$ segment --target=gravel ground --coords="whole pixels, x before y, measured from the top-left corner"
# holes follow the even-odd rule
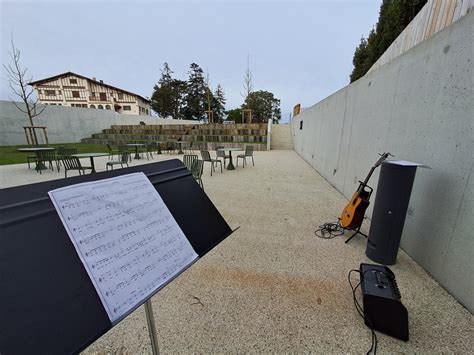
[[[344,237],[326,240],[315,237],[314,232],[318,225],[328,221],[335,221],[347,200],[293,151],[271,151],[267,152],[255,152],[255,164],[232,171],[217,172],[211,177],[206,164],[203,179],[205,191],[220,211],[231,227],[239,229],[164,289],[152,298],[161,353],[213,353],[274,352],[359,353],[366,352],[370,346],[370,333],[355,310],[347,277],[348,270],[359,267],[360,262],[371,262],[365,255],[365,239],[359,236],[344,245]],[[400,250],[397,264],[391,267],[396,275],[404,304],[408,310],[410,326],[410,341],[403,342],[377,332],[380,353],[473,353],[474,343],[473,316],[406,254]],[[151,353],[150,345],[143,307],[141,307],[117,326],[91,345],[84,353]],[[62,173],[46,171],[41,175],[21,164],[0,167],[0,186],[5,187],[64,177]],[[99,172],[105,165],[106,159],[102,158],[96,161]],[[155,160],[173,158],[177,156],[160,155]],[[363,229],[366,233],[369,223],[365,222]]]

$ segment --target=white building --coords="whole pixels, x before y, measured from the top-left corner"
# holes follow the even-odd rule
[[[53,105],[97,109],[113,110],[119,113],[133,114],[138,115],[151,115],[151,108],[149,100],[141,96],[104,83],[102,80],[98,81],[94,78],[90,78],[70,72],[69,72],[28,83],[34,87],[39,102],[46,105]]]

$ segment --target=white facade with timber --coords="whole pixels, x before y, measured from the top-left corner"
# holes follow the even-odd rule
[[[141,96],[105,83],[101,80],[99,81],[94,78],[90,78],[70,72],[69,72],[28,83],[34,87],[39,102],[45,105],[62,106],[95,109],[112,110],[118,113],[141,115],[151,115],[151,108],[149,100]]]

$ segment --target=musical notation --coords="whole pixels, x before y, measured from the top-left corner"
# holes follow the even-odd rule
[[[146,299],[152,293],[195,260],[197,255],[172,215],[156,190],[143,173],[135,173],[100,181],[78,184],[50,191],[49,195],[91,279],[112,322]]]

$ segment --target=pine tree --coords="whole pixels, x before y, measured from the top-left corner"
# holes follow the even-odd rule
[[[165,85],[169,84],[173,79],[172,78],[173,71],[170,68],[167,62],[166,61],[163,65],[163,69],[161,71],[161,77],[158,83],[162,86]]]
[[[220,84],[219,83],[214,93],[212,96],[213,100],[212,101],[211,109],[213,110],[214,114],[214,119],[216,123],[222,123],[224,119],[225,111],[225,105],[226,101],[225,97],[224,92]]]
[[[187,83],[186,93],[185,100],[186,105],[183,111],[185,119],[196,120],[205,120],[206,100],[206,87],[204,78],[203,71],[199,65],[195,63],[190,64],[189,77]]]
[[[186,82],[172,78],[173,71],[170,69],[168,64],[165,62],[161,71],[161,76],[158,82],[154,87],[153,93],[151,97],[152,107],[154,111],[158,113],[161,117],[166,118],[171,117],[175,119],[182,119],[182,113],[184,105],[184,96],[186,92]]]
[[[351,83],[364,75],[380,57],[426,4],[427,0],[383,0],[380,9],[378,22],[375,27],[370,33],[367,40],[362,39],[355,51],[353,60],[354,68],[350,76]]]

